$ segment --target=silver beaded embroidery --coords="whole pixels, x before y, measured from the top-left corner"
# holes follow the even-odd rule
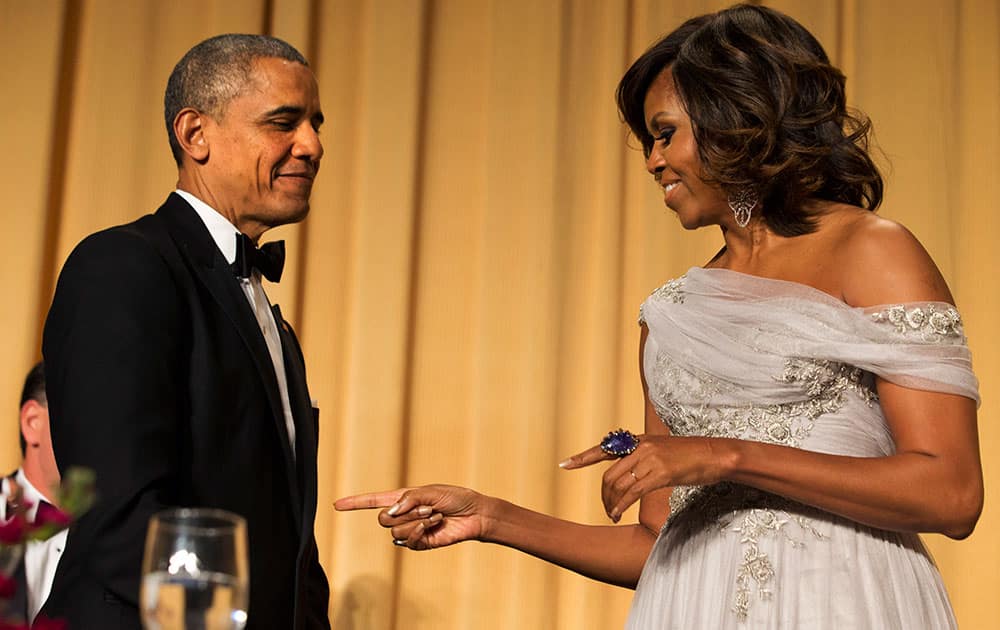
[[[800,387],[805,399],[784,404],[710,407],[706,402],[718,394],[733,389],[716,379],[693,373],[676,365],[666,354],[660,354],[656,359],[655,382],[651,383],[650,394],[654,406],[674,435],[739,438],[797,447],[808,434],[819,416],[839,410],[844,405],[847,392],[854,392],[870,405],[878,401],[869,374],[858,368],[840,363],[821,360],[790,359],[785,362],[785,370],[776,380]],[[683,393],[683,399],[706,401],[695,408],[676,402],[672,394]]]
[[[815,526],[810,514],[816,514],[818,510],[781,497],[746,486],[724,482],[710,486],[688,486],[675,488],[671,500],[671,514],[664,528],[677,527],[687,531],[699,531],[711,528],[723,535],[738,535],[743,551],[742,560],[735,573],[736,589],[731,609],[740,621],[747,620],[753,600],[768,600],[772,597],[771,585],[776,569],[769,555],[761,549],[760,542],[765,538],[780,538],[796,549],[805,549],[808,540],[823,541],[828,537]],[[684,517],[677,518],[683,511]]]
[[[781,536],[795,548],[804,548],[806,544],[802,537],[792,537],[787,526],[791,522],[795,522],[803,534],[811,535],[819,541],[827,537],[814,527],[811,520],[800,514],[772,509],[754,508],[741,512],[742,521],[732,527],[732,531],[739,532],[744,549],[743,561],[737,571],[737,588],[733,609],[740,621],[745,621],[748,616],[754,589],[756,589],[758,598],[764,600],[770,599],[772,594],[769,584],[774,575],[774,568],[768,555],[760,550],[758,543],[763,536]]]
[[[934,304],[928,306],[908,308],[902,305],[891,306],[870,315],[874,321],[892,325],[897,332],[905,336],[915,335],[923,340],[936,343],[951,339],[957,339],[964,340],[964,335],[961,318],[956,308],[950,306],[942,307]]]
[[[674,435],[692,435],[736,438],[799,447],[821,415],[838,411],[847,401],[848,393],[854,393],[870,406],[878,400],[869,373],[842,363],[819,360],[791,359],[786,361],[784,370],[777,380],[801,388],[803,400],[782,404],[709,407],[706,403],[694,408],[677,403],[668,392],[684,392],[684,399],[706,401],[728,388],[720,382],[682,369],[663,354],[657,357],[657,385],[654,405]],[[746,620],[756,591],[757,599],[770,599],[770,585],[776,569],[767,553],[761,550],[759,543],[763,537],[781,537],[794,547],[804,547],[808,538],[819,540],[824,538],[806,515],[816,511],[782,497],[737,484],[721,483],[710,486],[680,486],[675,488],[670,499],[671,514],[663,528],[672,527],[683,513],[684,527],[717,527],[720,533],[737,532],[744,552],[735,577],[737,586],[733,610],[740,620]],[[793,535],[788,528],[789,523],[795,523],[802,535]]]
[[[687,276],[683,276],[670,280],[654,291],[652,295],[658,298],[662,298],[674,303],[684,303],[684,298],[683,287]]]
[[[673,303],[684,303],[684,297],[683,288],[686,277],[682,275],[680,277],[670,280],[660,287],[653,291],[649,299],[664,299]],[[640,307],[640,312],[638,322],[641,324],[645,322],[644,312],[645,302]]]

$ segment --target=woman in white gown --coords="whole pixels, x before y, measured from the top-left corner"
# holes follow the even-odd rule
[[[338,500],[337,509],[385,508],[378,517],[399,545],[422,550],[470,539],[505,544],[602,581],[636,588],[628,629],[806,628],[950,628],[956,625],[941,578],[916,533],[937,532],[959,539],[970,534],[982,508],[983,492],[976,423],[978,390],[959,316],[945,282],[924,249],[904,227],[873,214],[882,196],[882,179],[867,153],[868,122],[846,111],[843,78],[811,34],[789,17],[764,7],[742,5],[688,21],[643,54],[629,69],[618,87],[619,109],[645,151],[647,168],[685,229],[719,226],[726,244],[712,260],[655,291],[640,308],[642,373],[646,399],[645,434],[605,472],[601,498],[612,521],[640,500],[639,523],[593,527],[546,516],[464,488],[434,486],[355,496]],[[607,445],[594,447],[563,462],[568,469],[616,458]]]

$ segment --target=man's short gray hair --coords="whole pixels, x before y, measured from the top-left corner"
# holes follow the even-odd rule
[[[230,101],[241,94],[250,81],[255,60],[262,58],[279,58],[309,66],[301,53],[285,41],[270,36],[249,34],[223,34],[203,41],[188,51],[176,65],[168,80],[164,98],[164,114],[171,150],[177,165],[181,164],[182,150],[173,129],[174,119],[182,109],[189,107],[217,118],[221,117]]]

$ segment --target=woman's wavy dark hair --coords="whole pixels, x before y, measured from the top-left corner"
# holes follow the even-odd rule
[[[844,75],[831,64],[820,43],[802,26],[790,17],[765,7],[741,4],[716,13],[692,18],[648,49],[626,72],[615,91],[619,111],[648,156],[654,141],[647,129],[643,107],[646,94],[656,77],[669,67],[680,98],[690,118],[706,179],[721,186],[728,193],[750,186],[761,196],[764,220],[774,232],[788,236],[812,232],[815,223],[806,204],[809,199],[824,199],[876,210],[883,197],[883,180],[868,151],[871,122],[862,114],[847,110]]]

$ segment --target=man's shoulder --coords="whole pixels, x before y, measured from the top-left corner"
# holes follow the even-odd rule
[[[67,264],[73,264],[81,258],[87,260],[94,259],[99,261],[108,258],[142,258],[146,256],[162,258],[165,252],[176,252],[176,226],[197,217],[187,204],[179,196],[171,194],[159,208],[130,222],[102,229],[83,238],[74,249],[67,260]],[[192,216],[185,216],[185,210]]]
[[[194,215],[185,202],[174,194],[153,213],[144,215],[129,223],[106,228],[91,234],[80,241],[70,253],[61,268],[57,290],[61,288],[76,287],[93,289],[97,285],[115,287],[166,286],[189,274],[182,243],[186,242],[174,224],[187,220],[182,211],[185,207]],[[171,216],[171,212],[181,212],[180,218]]]
[[[181,198],[172,194],[156,209],[129,222],[105,228],[90,234],[83,239],[81,243],[112,241],[119,239],[127,239],[154,240],[164,238],[169,235],[170,222],[168,217],[180,211],[182,206],[189,208]]]
[[[91,234],[78,243],[62,265],[46,324],[46,337],[53,323],[71,322],[80,319],[104,317],[110,309],[120,312],[157,313],[166,318],[177,310],[179,293],[192,282],[190,266],[176,240],[172,237],[169,222],[158,210],[126,224],[110,227]],[[80,315],[88,309],[94,309],[99,315]]]

